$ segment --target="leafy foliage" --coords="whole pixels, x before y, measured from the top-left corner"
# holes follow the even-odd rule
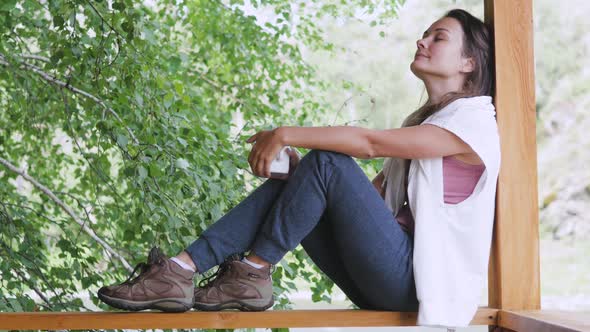
[[[239,1],[157,1],[149,6],[138,0],[47,0],[10,0],[0,3],[0,154],[3,160],[17,166],[54,194],[56,199],[36,188],[16,171],[0,166],[0,310],[78,310],[86,306],[80,299],[87,292],[94,304],[104,308],[95,297],[97,287],[123,279],[127,272],[121,262],[139,262],[150,247],[158,244],[172,254],[181,250],[213,222],[245,196],[245,190],[261,182],[248,173],[246,138],[260,129],[285,125],[313,125],[328,111],[320,95],[327,86],[303,60],[299,46],[330,50],[315,22],[326,16],[351,15],[356,10],[379,11],[375,25],[395,14],[402,1],[389,1],[382,7],[360,0],[343,5],[339,2],[252,1],[249,5]],[[285,292],[296,289],[293,279],[300,277],[314,283],[313,300],[329,300],[333,284],[316,270],[310,273],[308,258],[299,248],[277,269],[276,287],[280,307],[290,306]],[[265,23],[245,10],[272,11],[272,19]],[[72,210],[82,226],[57,203],[57,199]],[[31,291],[41,298],[36,304],[30,299]]]

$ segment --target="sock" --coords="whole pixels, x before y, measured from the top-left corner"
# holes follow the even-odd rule
[[[171,257],[173,258],[169,258],[181,267],[186,270],[189,270],[193,272],[196,272],[196,270],[189,265],[183,262],[177,258],[175,257]]]
[[[253,262],[249,260],[245,257],[241,261],[257,269],[260,269],[264,267],[264,265],[258,264]]]

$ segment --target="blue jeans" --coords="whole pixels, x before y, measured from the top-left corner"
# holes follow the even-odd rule
[[[337,284],[353,303],[364,309],[403,311],[417,311],[418,307],[413,274],[413,238],[402,229],[371,182],[358,165],[350,156],[329,151],[313,150],[303,157],[292,175],[286,180],[269,179],[209,228],[186,249],[192,258],[199,272],[203,272],[220,263],[230,254],[251,251],[274,265],[289,251],[293,249],[300,243],[310,257],[325,274]]]

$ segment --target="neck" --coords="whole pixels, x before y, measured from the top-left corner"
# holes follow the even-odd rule
[[[464,78],[460,76],[457,76],[453,78],[432,78],[424,79],[425,86],[428,94],[428,104],[435,104],[441,102],[445,95],[451,92],[461,92],[464,82]]]

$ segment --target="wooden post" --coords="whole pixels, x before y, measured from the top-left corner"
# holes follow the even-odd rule
[[[485,20],[493,27],[495,43],[496,84],[495,103],[501,142],[502,160],[497,189],[496,214],[489,269],[488,307],[509,310],[527,310],[540,309],[539,249],[536,134],[535,122],[536,118],[535,99],[532,0],[485,0]]]

